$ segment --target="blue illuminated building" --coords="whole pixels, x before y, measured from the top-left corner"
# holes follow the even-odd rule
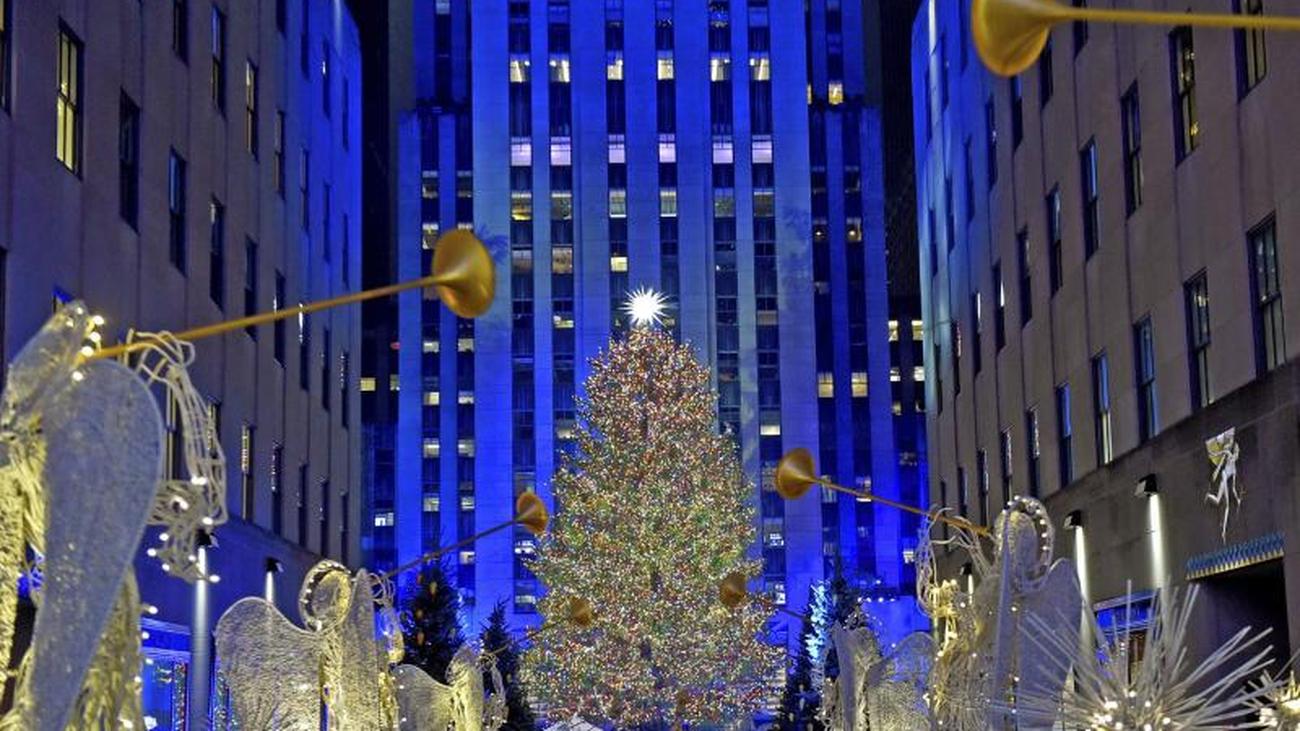
[[[910,101],[901,103],[905,159],[888,160],[883,143],[882,3],[829,0],[680,0],[484,0],[472,3],[408,0],[363,21],[392,31],[377,75],[387,86],[386,111],[372,112],[389,163],[370,172],[389,191],[367,236],[395,241],[390,260],[371,262],[374,282],[391,271],[402,280],[426,273],[437,236],[456,227],[476,230],[497,260],[497,303],[483,319],[467,322],[414,293],[368,322],[363,387],[372,518],[366,544],[377,567],[393,565],[509,519],[515,495],[529,489],[551,501],[551,477],[576,428],[574,403],[591,358],[628,327],[619,309],[628,291],[644,285],[667,293],[674,305],[668,326],[713,367],[719,395],[719,424],[735,433],[759,506],[762,590],[800,609],[811,585],[841,566],[847,575],[882,598],[911,594],[915,518],[832,493],[784,503],[772,489],[772,471],[784,451],[807,446],[834,480],[912,503],[921,501],[923,439],[918,377],[920,326],[911,315],[915,286],[892,299],[905,314],[892,317],[885,221],[907,221],[910,209],[887,211],[886,166],[910,167]],[[450,558],[471,628],[502,600],[517,626],[536,623],[535,601],[541,589],[522,561],[533,551],[533,538],[519,531],[494,534]],[[892,232],[895,261],[914,260],[914,221]]]

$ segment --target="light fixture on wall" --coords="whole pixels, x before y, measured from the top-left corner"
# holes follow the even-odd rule
[[[1149,498],[1159,493],[1158,481],[1155,474],[1147,474],[1138,479],[1134,487],[1134,497]]]
[[[1066,514],[1063,525],[1065,529],[1070,530],[1078,529],[1084,527],[1084,520],[1082,510],[1073,510]]]

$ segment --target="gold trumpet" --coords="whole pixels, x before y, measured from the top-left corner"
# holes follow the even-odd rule
[[[1242,14],[1187,13],[1139,10],[1122,10],[1064,5],[1057,0],[973,0],[971,8],[971,32],[980,58],[991,71],[1002,76],[1013,76],[1025,70],[1035,62],[1046,44],[1051,30],[1056,25],[1068,22],[1094,22],[1170,26],[1195,26],[1221,28],[1300,31],[1300,18]]]
[[[812,455],[806,448],[796,448],[785,455],[778,464],[774,476],[776,492],[785,500],[793,500],[802,496],[814,485],[820,485],[828,489],[853,496],[861,500],[877,503],[922,516],[931,516],[928,512],[921,508],[863,491],[854,490],[837,484],[816,474]],[[989,529],[962,518],[951,517],[941,514],[934,514],[933,519],[982,536],[991,536]]]
[[[225,321],[174,333],[176,339],[188,342],[350,304],[393,295],[412,289],[425,289],[427,297],[438,296],[449,309],[464,318],[476,318],[485,313],[491,305],[495,294],[495,267],[486,248],[470,231],[455,230],[441,237],[435,246],[431,275],[417,279]],[[141,340],[103,348],[87,356],[87,360],[116,357],[148,346],[149,341]]]

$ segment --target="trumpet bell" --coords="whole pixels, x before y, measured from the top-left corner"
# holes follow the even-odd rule
[[[776,469],[774,479],[776,492],[783,498],[787,500],[797,499],[803,495],[817,482],[812,454],[805,448],[797,448],[786,454],[780,461]]]
[[[1048,40],[1051,29],[1055,24],[1068,19],[1067,11],[1054,0],[972,0],[970,26],[978,54],[986,66],[995,73],[1009,77],[1023,72],[1037,60]]]
[[[573,597],[569,602],[567,610],[567,618],[570,623],[576,627],[585,629],[592,626],[595,620],[593,609],[588,601],[579,597]]]
[[[731,572],[719,583],[719,602],[728,609],[733,609],[741,605],[747,597],[746,579],[740,572]]]
[[[495,293],[495,267],[486,248],[472,232],[456,229],[439,238],[435,246],[432,265],[435,289],[438,296],[446,306],[460,317],[475,318],[485,313],[491,306]]]
[[[516,522],[521,525],[535,537],[540,537],[546,530],[550,519],[544,503],[534,492],[524,492],[518,497],[515,507]]]

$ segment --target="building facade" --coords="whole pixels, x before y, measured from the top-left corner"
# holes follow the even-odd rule
[[[435,303],[402,298],[388,328],[375,327],[363,388],[373,422],[371,550],[378,565],[391,565],[509,519],[516,494],[533,489],[550,502],[550,480],[577,427],[574,405],[591,358],[628,327],[620,309],[629,291],[650,286],[671,298],[668,326],[713,367],[719,395],[719,425],[735,434],[746,470],[756,485],[764,590],[793,607],[803,607],[810,585],[841,566],[847,574],[884,598],[909,592],[911,571],[900,558],[915,534],[910,519],[835,495],[784,504],[771,488],[771,473],[783,452],[802,445],[820,456],[821,469],[838,480],[911,501],[919,499],[916,458],[899,467],[894,414],[914,413],[916,400],[893,395],[913,373],[891,368],[891,352],[909,350],[913,327],[890,325],[885,252],[879,9],[875,4],[763,0],[675,3],[670,0],[617,0],[581,5],[563,0],[492,0],[472,5],[431,1],[392,5],[376,25],[396,31],[388,46],[390,184],[396,204],[380,216],[396,242],[391,267],[401,279],[426,271],[439,234],[454,228],[473,229],[486,242],[498,265],[497,304],[477,322],[459,320]],[[517,626],[534,622],[539,586],[524,564],[535,548],[531,536],[519,532],[491,535],[452,559],[471,627],[502,600]]]
[[[1279,658],[1300,639],[1300,627],[1286,619],[1300,611],[1299,565],[1284,550],[1293,544],[1297,490],[1293,420],[1298,320],[1292,292],[1300,283],[1300,262],[1280,243],[1300,222],[1294,159],[1299,155],[1282,121],[1296,109],[1297,48],[1273,33],[1066,24],[1056,28],[1038,64],[1014,79],[991,76],[980,63],[969,37],[969,4],[929,1],[916,18],[912,36],[918,207],[926,356],[931,500],[987,524],[1011,494],[1040,496],[1060,523],[1058,554],[1075,558],[1084,592],[1105,623],[1127,595],[1141,605],[1161,586],[1195,583],[1209,599],[1198,617],[1198,642],[1215,644],[1243,624],[1272,627]],[[1262,12],[1258,2],[1199,4],[1160,2],[1160,9],[1195,12]],[[1206,442],[1232,429],[1236,447]]]
[[[360,285],[360,52],[357,28],[341,0],[110,3],[81,0],[34,3],[3,0],[0,4],[0,171],[0,282],[4,359],[10,359],[52,312],[52,302],[79,298],[107,319],[106,341],[123,338],[130,329],[175,331],[352,291]],[[227,461],[231,522],[217,529],[206,562],[224,580],[199,589],[163,575],[156,562],[141,555],[136,565],[143,599],[161,610],[147,625],[146,711],[161,729],[199,728],[208,696],[210,629],[225,608],[241,596],[274,594],[287,616],[296,616],[295,599],[302,574],[323,555],[354,565],[360,561],[360,426],[355,357],[360,351],[360,312],[344,308],[198,342],[191,377],[210,401]]]

